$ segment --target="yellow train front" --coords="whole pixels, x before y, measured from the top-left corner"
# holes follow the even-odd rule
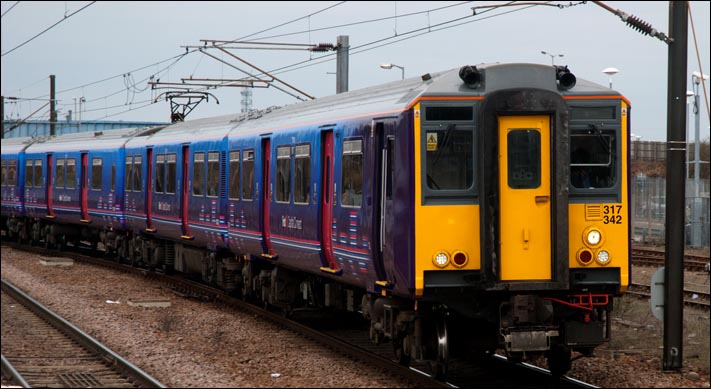
[[[403,363],[413,359],[429,359],[438,375],[446,374],[448,360],[454,356],[502,350],[513,360],[544,354],[554,375],[570,370],[572,350],[586,355],[610,338],[610,316],[614,297],[621,295],[629,285],[629,261],[630,223],[628,186],[629,102],[612,89],[576,78],[568,68],[528,64],[467,65],[459,70],[437,75],[427,90],[412,101],[414,207],[414,305],[385,294],[365,305],[372,322],[372,338],[391,338]]]

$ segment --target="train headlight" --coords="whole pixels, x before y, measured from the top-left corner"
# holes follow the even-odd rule
[[[604,250],[600,250],[597,254],[596,259],[597,262],[602,265],[607,265],[610,261],[610,255],[608,251]]]
[[[583,234],[583,239],[586,245],[590,247],[599,247],[603,243],[604,239],[601,231],[597,228],[593,227],[588,227]]]
[[[446,267],[449,263],[450,258],[447,252],[439,252],[434,255],[433,259],[433,263],[437,266],[441,268],[442,268]]]

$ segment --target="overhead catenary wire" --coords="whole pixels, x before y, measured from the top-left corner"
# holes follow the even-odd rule
[[[52,25],[36,35],[17,46],[1,54],[0,56],[4,56],[16,50],[35,39],[56,26],[67,19],[74,15],[78,13],[95,3],[97,1],[93,1],[76,11],[68,15],[65,15],[63,19],[61,19]]]
[[[9,7],[6,11],[1,14],[0,17],[3,17],[11,10],[17,5],[21,2],[20,1],[16,1],[13,5]]]

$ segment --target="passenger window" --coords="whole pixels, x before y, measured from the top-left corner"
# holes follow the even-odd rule
[[[124,182],[125,190],[128,191],[132,191],[132,157],[128,156],[125,160],[125,173]]]
[[[103,162],[101,158],[93,158],[92,161],[91,187],[92,190],[101,190],[102,186],[102,166]]]
[[[59,189],[63,189],[65,185],[65,159],[61,158],[63,159],[57,159],[56,163],[55,186],[55,187]]]
[[[362,172],[363,168],[362,147],[362,139],[344,140],[343,145],[341,184],[341,206],[360,207],[362,200]]]
[[[592,134],[587,131],[584,132],[571,134],[570,141],[570,183],[574,188],[583,189],[610,188],[616,185],[617,180],[616,173],[617,169],[615,156],[617,146],[614,132]]]
[[[133,192],[140,192],[142,189],[142,156],[134,156],[133,171]]]
[[[155,184],[155,193],[164,193],[164,188],[165,166],[165,155],[156,155]]]
[[[33,166],[33,160],[27,160],[26,162],[25,175],[25,187],[32,187],[33,185],[33,171],[34,173]]]
[[[66,173],[65,177],[66,185],[66,189],[74,189],[76,186],[76,158],[68,158],[66,161]]]
[[[111,191],[114,191],[115,189],[116,168],[115,164],[112,163],[111,168]]]
[[[166,157],[166,179],[165,184],[166,190],[164,191],[168,194],[175,194],[176,188],[176,154],[168,154]]]
[[[205,153],[200,152],[194,154],[193,173],[192,194],[198,196],[202,196],[204,192],[203,190],[204,182],[205,157]]]
[[[2,163],[1,168],[2,176],[0,183],[2,186],[6,186],[7,176],[7,162],[6,160],[2,160],[1,165]]]
[[[242,200],[252,200],[254,195],[254,150],[245,150],[242,157]]]
[[[11,186],[15,186],[16,184],[16,169],[17,161],[15,160],[11,160],[9,161],[8,172],[8,185]]]
[[[229,154],[229,173],[230,171],[229,190],[228,195],[229,199],[239,200],[240,178],[240,151],[231,151]]]
[[[310,147],[309,143],[304,145],[297,145],[295,148],[295,171],[294,194],[294,203],[299,204],[308,204],[310,200]]]
[[[37,159],[36,161],[35,159],[34,172],[34,186],[40,189],[43,185],[42,168],[43,164],[41,159]]]
[[[516,129],[509,132],[507,136],[508,150],[507,162],[508,164],[508,186],[513,189],[529,189],[538,188],[541,184],[541,145],[540,132],[534,129]]]
[[[276,184],[276,201],[288,203],[290,201],[291,189],[291,146],[282,146],[277,148],[277,161]]]
[[[208,180],[207,191],[207,197],[217,197],[219,193],[219,152],[209,152],[208,155],[207,176]]]

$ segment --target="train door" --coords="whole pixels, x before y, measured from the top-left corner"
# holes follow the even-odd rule
[[[53,204],[53,190],[54,182],[53,177],[54,166],[53,168],[54,159],[52,154],[47,154],[46,159],[47,172],[46,181],[46,185],[47,213],[46,217],[51,219],[55,217],[54,213]]]
[[[322,156],[321,189],[320,216],[321,215],[319,238],[323,255],[323,261],[325,265],[322,270],[334,272],[338,270],[333,251],[333,220],[333,204],[335,196],[334,189],[334,136],[332,130],[328,130],[322,133],[322,148],[321,152]]]
[[[182,234],[183,232],[182,238],[187,239],[192,239],[188,225],[189,217],[189,192],[190,188],[189,181],[190,174],[189,170],[190,154],[188,145],[184,145],[182,148],[182,179],[181,202],[181,212]]]
[[[90,221],[88,213],[88,154],[84,151],[81,155],[81,172],[80,191],[81,200],[80,198],[81,208],[81,221],[87,223]]]
[[[271,143],[269,138],[264,138],[262,141],[262,164],[261,168],[262,172],[262,196],[261,200],[262,204],[262,212],[260,216],[262,228],[263,250],[262,256],[268,258],[273,258],[275,255],[271,243],[270,220],[270,207],[273,191],[270,174],[271,168],[271,155],[270,151],[271,147]]]
[[[152,218],[152,209],[153,187],[153,166],[154,162],[153,155],[153,149],[148,147],[147,152],[147,160],[146,165],[147,169],[145,190],[145,199],[146,227],[146,231],[151,232],[157,231],[153,225]]]
[[[373,126],[375,130],[375,144],[373,150],[375,159],[374,190],[375,208],[374,206],[375,235],[371,241],[374,242],[373,252],[375,268],[377,275],[376,283],[382,286],[386,286],[388,281],[385,263],[392,263],[394,258],[394,248],[393,233],[395,223],[393,201],[393,166],[392,161],[395,139],[393,131],[395,125],[394,121],[374,121]]]
[[[499,158],[500,232],[501,280],[550,280],[552,272],[551,230],[550,139],[550,118],[546,116],[500,116],[499,121]]]

